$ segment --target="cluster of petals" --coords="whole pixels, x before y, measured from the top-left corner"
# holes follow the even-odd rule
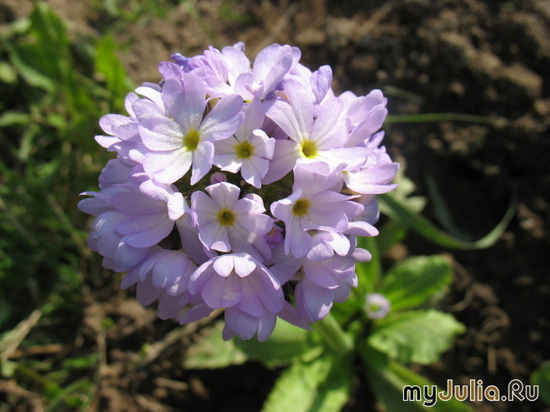
[[[380,130],[387,114],[386,99],[378,89],[362,97],[348,91],[336,96],[332,89],[332,70],[326,65],[313,72],[299,63],[300,50],[288,45],[273,44],[263,49],[252,63],[245,54],[242,42],[219,50],[211,47],[199,56],[190,58],[174,53],[172,61],[159,63],[160,83],[144,83],[125,98],[126,115],[108,114],[99,121],[105,134],[96,136],[96,142],[117,156],[108,162],[99,177],[99,192],[83,192],[89,197],[78,203],[81,210],[95,217],[88,239],[88,246],[102,256],[104,267],[124,274],[121,288],[136,285],[137,299],[145,305],[158,301],[158,315],[163,319],[173,318],[184,324],[210,315],[215,309],[224,309],[224,340],[236,336],[247,340],[256,335],[261,342],[269,338],[279,318],[305,329],[326,316],[335,302],[344,302],[358,282],[354,264],[370,260],[370,252],[357,247],[357,236],[377,236],[378,209],[375,195],[391,191],[398,164],[392,161],[381,144],[384,134]]]

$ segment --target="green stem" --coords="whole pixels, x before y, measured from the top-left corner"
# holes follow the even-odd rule
[[[317,328],[323,336],[326,343],[334,350],[339,353],[345,352],[348,353],[352,351],[354,346],[352,338],[347,334],[344,331],[334,317],[329,313],[326,317],[315,324]]]

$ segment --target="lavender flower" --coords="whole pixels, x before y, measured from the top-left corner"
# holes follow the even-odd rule
[[[270,231],[273,225],[273,219],[264,214],[265,210],[261,199],[255,198],[251,199],[246,197],[239,199],[240,189],[236,186],[229,183],[223,182],[206,187],[210,197],[203,192],[199,191],[194,192],[191,199],[192,208],[196,215],[199,229],[198,236],[205,247],[221,252],[245,252],[261,260],[270,257],[271,251],[264,236]]]
[[[256,98],[248,105],[246,110],[243,123],[233,136],[225,139],[214,142],[215,149],[214,164],[224,171],[235,173],[241,171],[241,175],[246,182],[257,188],[261,188],[261,182],[268,170],[269,162],[273,156],[275,143],[275,139],[269,138],[261,128],[263,124],[265,116],[260,100]]]
[[[144,113],[139,119],[138,129],[144,144],[148,150],[143,161],[144,171],[160,182],[170,184],[181,178],[193,165],[191,180],[192,186],[208,173],[212,165],[214,154],[213,141],[231,137],[242,122],[242,98],[234,94],[221,99],[203,119],[207,104],[205,88],[200,79],[192,74],[182,74],[182,80],[171,78],[166,81],[162,89],[162,97],[168,113],[164,115],[154,112]]]
[[[282,310],[284,299],[280,283],[270,272],[266,267],[249,255],[237,253],[218,256],[201,265],[193,274],[189,282],[189,289],[192,295],[200,294],[207,306],[213,309],[220,308],[226,308],[226,327],[223,334],[228,339],[236,334],[245,339],[250,339],[257,331],[260,342],[266,339],[272,334],[276,321],[276,314]]]
[[[349,92],[336,96],[331,87],[332,70],[326,65],[313,72],[299,63],[300,51],[293,46],[272,44],[260,52],[252,64],[246,56],[242,42],[219,50],[211,47],[202,55],[189,58],[174,53],[172,62],[162,62],[158,67],[163,80],[160,84],[145,83],[127,96],[125,104],[128,115],[108,114],[99,121],[105,135],[95,136],[99,144],[117,156],[108,162],[99,178],[100,192],[83,192],[90,197],[79,202],[79,209],[96,217],[88,239],[89,248],[102,254],[105,268],[126,273],[120,286],[127,288],[135,284],[138,301],[146,306],[157,299],[161,319],[175,318],[180,323],[193,322],[222,307],[225,311],[224,340],[232,337],[268,339],[279,317],[303,329],[326,316],[335,302],[344,302],[357,282],[355,263],[370,260],[370,253],[357,247],[356,236],[375,236],[378,216],[377,194],[388,192],[395,187],[391,182],[398,168],[380,144],[384,133],[379,131],[387,114],[385,97],[378,89],[362,97]]]

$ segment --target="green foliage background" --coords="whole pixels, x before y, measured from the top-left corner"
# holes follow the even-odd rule
[[[132,1],[123,9],[116,1],[104,0],[99,4],[116,23],[105,29],[100,37],[71,40],[63,21],[43,2],[38,1],[31,14],[14,22],[0,33],[0,221],[0,373],[3,379],[16,381],[21,390],[38,393],[45,403],[47,411],[87,410],[99,388],[98,370],[105,361],[101,352],[77,353],[55,358],[9,360],[16,350],[49,345],[65,345],[77,339],[83,316],[83,308],[92,291],[109,284],[105,290],[118,290],[118,276],[101,269],[101,258],[87,250],[86,241],[90,218],[76,208],[80,192],[97,190],[97,176],[111,155],[93,141],[93,136],[101,133],[97,120],[106,113],[124,113],[124,95],[134,88],[116,54],[115,33],[127,24],[149,14],[163,16],[167,1]],[[273,368],[287,367],[266,401],[264,411],[296,410],[291,394],[304,400],[301,411],[337,411],[347,402],[353,379],[355,358],[363,359],[377,395],[388,410],[405,410],[395,401],[400,385],[427,382],[404,366],[409,363],[429,364],[437,360],[464,328],[453,317],[433,309],[452,281],[452,266],[443,256],[413,257],[383,273],[380,256],[412,229],[434,242],[448,248],[469,249],[491,246],[502,233],[514,212],[514,201],[500,224],[483,239],[476,242],[465,241],[437,228],[420,214],[426,200],[410,196],[413,190],[412,183],[400,175],[400,188],[394,194],[381,197],[381,209],[389,217],[378,239],[364,239],[364,246],[374,254],[371,264],[357,266],[361,284],[347,304],[335,308],[333,317],[310,333],[282,324],[266,345],[249,342],[222,342],[219,324],[203,339],[190,347],[184,365],[189,368],[218,368],[254,360]],[[363,310],[365,293],[383,292],[392,304],[393,315],[377,323],[366,319]],[[456,120],[490,123],[492,119],[472,117],[465,119],[448,114],[388,117],[388,123],[425,121]],[[247,19],[233,14],[230,1],[219,10],[228,19]],[[438,410],[469,410],[465,405],[450,403]],[[152,349],[144,345],[140,357],[147,358]],[[107,330],[112,320],[105,318],[100,323]],[[413,402],[407,410],[421,410]]]

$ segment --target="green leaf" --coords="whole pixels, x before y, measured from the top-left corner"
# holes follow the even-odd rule
[[[37,57],[40,56],[34,51],[34,47],[29,50],[29,48],[18,47],[20,48],[13,48],[10,54],[10,59],[17,71],[25,81],[25,82],[34,87],[40,88],[50,93],[54,93],[56,89],[55,79],[53,79],[42,71],[36,68],[38,65]]]
[[[98,353],[92,353],[83,356],[72,358],[67,358],[62,361],[62,369],[84,369],[93,368],[97,366],[98,362]]]
[[[97,72],[102,75],[105,80],[107,89],[112,93],[115,105],[115,107],[122,109],[125,95],[131,88],[124,68],[116,54],[117,44],[112,36],[106,36],[99,40],[96,47],[95,66]]]
[[[435,400],[434,406],[429,406],[429,410],[436,412],[471,412],[472,410],[469,404],[452,398],[447,401],[443,401],[436,397],[432,398],[435,394],[434,389],[434,384],[430,381],[414,372],[400,363],[386,359],[380,354],[371,348],[366,347],[361,353],[365,362],[368,366],[367,371],[371,386],[378,400],[383,404],[386,411],[391,412],[419,412],[426,411],[429,405]],[[425,386],[429,388],[428,393],[429,397],[422,397],[420,401],[404,401],[404,394],[405,388],[413,385],[419,386],[422,391]],[[437,387],[437,391],[443,391],[441,388]],[[377,359],[373,362],[373,358]]]
[[[331,352],[327,352],[322,356],[309,363],[296,362],[282,373],[268,397],[261,412],[339,412],[348,400],[353,376],[351,358],[344,356],[339,356]]]
[[[395,176],[394,181],[398,186],[391,192],[391,197],[407,208],[409,210],[413,212],[420,213],[424,208],[427,202],[426,198],[422,196],[412,196],[416,189],[416,186],[412,180],[408,178],[405,174],[407,168],[407,164],[405,158],[400,157],[396,160],[399,162],[400,166]],[[391,216],[391,211],[382,203],[380,203],[380,210],[385,213]],[[380,199],[379,195],[376,199]]]
[[[262,363],[269,368],[281,367],[290,364],[292,360],[304,356],[309,357],[309,354],[320,355],[321,346],[313,345],[309,338],[310,332],[306,330],[299,328],[284,321],[278,320],[277,324],[270,338],[264,342],[259,342],[255,339],[247,340],[235,339],[236,346],[242,350],[245,355],[248,359],[257,361]]]
[[[5,62],[0,61],[0,81],[7,84],[12,84],[16,82],[17,77],[15,71],[11,65]]]
[[[94,385],[85,377],[75,381],[56,393],[54,397],[53,396],[44,410],[47,412],[63,411],[67,409],[68,404],[74,403],[75,398],[80,400],[79,404],[83,401],[82,397],[85,397],[87,392],[90,392],[90,388]]]
[[[532,385],[538,385],[539,391],[540,396],[545,403],[550,406],[550,361],[545,361],[531,374],[530,381]]]
[[[286,322],[279,320],[270,338],[264,342],[259,342],[255,339],[245,341],[238,338],[225,342],[222,337],[223,322],[219,322],[212,328],[206,332],[193,343],[188,350],[184,363],[184,367],[197,369],[208,368],[221,368],[231,365],[241,364],[248,360],[257,361],[270,368],[285,366],[291,363],[294,359],[310,360],[319,356],[323,349],[321,345],[310,340],[311,333]]]
[[[407,308],[417,307],[428,301],[435,294],[441,291],[449,285],[452,279],[452,268],[448,259],[441,255],[435,255],[431,256],[421,256],[409,257],[394,265],[387,273],[382,282],[380,290],[391,303],[391,310],[401,310]]]
[[[399,123],[420,123],[429,122],[452,121],[461,121],[473,123],[481,123],[495,125],[501,124],[502,120],[497,118],[485,116],[473,115],[461,113],[420,113],[418,114],[410,114],[388,115],[386,119],[386,124]]]
[[[31,121],[31,115],[27,113],[20,112],[14,111],[6,111],[0,115],[0,127],[4,127],[18,125],[28,125]]]
[[[198,336],[193,344],[188,348],[183,364],[186,369],[200,369],[221,368],[229,366],[243,364],[246,360],[246,355],[235,345],[234,341],[224,341],[222,337],[222,331],[224,326],[223,322],[216,322],[214,326],[210,329],[205,331],[204,335]]]
[[[39,1],[30,15],[32,32],[34,31],[42,44],[57,55],[59,52],[58,48],[66,49],[70,43],[63,21],[59,18],[45,2]]]
[[[399,222],[395,220],[391,220],[380,228],[380,233],[376,238],[376,242],[378,246],[379,254],[383,255],[387,252],[396,244],[400,242],[405,238],[407,234],[407,230],[406,226]]]
[[[382,209],[393,218],[397,219],[429,240],[442,246],[454,249],[470,250],[487,248],[493,245],[500,237],[515,214],[517,201],[516,198],[513,199],[506,213],[500,222],[496,225],[494,229],[481,239],[473,242],[468,242],[458,239],[439,229],[426,218],[400,202],[390,195],[383,194],[378,196]]]
[[[404,363],[430,364],[436,362],[442,353],[449,349],[453,344],[455,336],[464,332],[464,326],[451,315],[434,310],[421,310],[417,311],[410,311],[391,315],[376,324],[368,340],[371,346],[386,354],[392,359],[397,359]]]
[[[456,224],[449,208],[444,198],[440,192],[435,180],[433,176],[426,176],[426,183],[427,189],[430,195],[430,198],[433,204],[433,212],[435,217],[444,229],[457,238],[467,240],[471,240],[471,236],[460,228]]]

